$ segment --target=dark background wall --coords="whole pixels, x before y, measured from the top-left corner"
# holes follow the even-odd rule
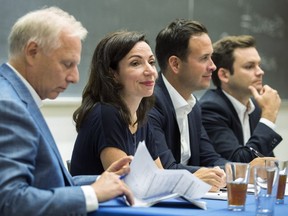
[[[288,0],[180,0],[72,0],[0,0],[0,62],[7,62],[7,38],[11,27],[16,20],[28,11],[38,9],[44,6],[58,6],[72,14],[83,23],[89,32],[88,36],[83,45],[82,59],[79,68],[81,81],[75,85],[71,85],[68,89],[62,96],[80,96],[88,77],[88,72],[90,60],[93,52],[100,39],[109,32],[121,29],[135,30],[145,32],[153,49],[155,45],[155,38],[158,32],[175,18],[189,18],[197,20],[204,24],[208,28],[209,34],[213,42],[226,35],[251,34],[256,38],[258,50],[262,58],[262,67],[265,71],[264,82],[270,85],[278,90],[282,98],[288,99],[288,74],[286,71],[286,67],[288,60],[287,49],[288,51],[288,31],[287,27],[288,21]]]

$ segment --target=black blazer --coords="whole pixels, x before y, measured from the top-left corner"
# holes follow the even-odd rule
[[[191,158],[189,159],[188,166],[182,165],[180,162],[181,154],[180,133],[173,104],[160,72],[154,92],[156,99],[155,105],[149,114],[149,120],[154,127],[154,131],[156,139],[156,143],[159,155],[163,166],[167,169],[186,169],[193,173],[201,166],[223,166],[227,161],[218,154],[214,149],[202,124],[200,107],[198,101],[191,112],[188,115],[190,139]]]
[[[221,89],[211,89],[206,91],[204,95],[200,98],[200,102],[202,109],[202,122],[217,152],[223,157],[232,161],[245,162],[249,162],[256,157],[247,147],[251,147],[253,148],[265,156],[274,156],[273,149],[280,143],[282,139],[280,135],[266,125],[258,121],[261,119],[261,111],[257,103],[253,100],[256,109],[249,115],[249,120],[251,132],[251,137],[246,144],[247,148],[243,146],[243,133],[241,124],[236,111],[233,105]]]

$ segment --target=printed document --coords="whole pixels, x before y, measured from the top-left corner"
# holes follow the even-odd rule
[[[148,151],[144,142],[140,142],[137,149],[133,159],[130,165],[130,172],[124,179],[125,183],[129,186],[133,193],[135,198],[135,206],[149,206],[153,205],[162,200],[175,197],[181,197],[189,201],[195,205],[201,208],[206,209],[206,203],[199,200],[202,197],[211,189],[211,186],[201,180],[188,171],[186,170],[173,170],[159,169],[153,160]]]

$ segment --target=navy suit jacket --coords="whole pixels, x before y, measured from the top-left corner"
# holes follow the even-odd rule
[[[245,162],[249,162],[256,157],[248,148],[244,147],[243,134],[242,127],[237,113],[233,105],[221,89],[211,89],[206,91],[204,95],[200,98],[200,102],[202,109],[202,122],[210,138],[214,145],[216,151],[223,157],[232,161]],[[266,125],[258,121],[261,119],[261,111],[257,103],[253,100],[256,109],[249,115],[249,120],[251,133],[251,137],[246,144],[246,146],[251,147],[266,156],[274,156],[273,149],[280,143],[282,139],[280,135]]]
[[[192,110],[188,115],[191,156],[187,165],[181,164],[181,148],[180,133],[173,104],[168,91],[165,85],[160,72],[155,88],[154,92],[156,99],[155,105],[149,113],[149,120],[154,127],[154,131],[159,155],[163,166],[167,169],[186,169],[191,172],[195,172],[201,166],[211,167],[216,166],[223,166],[227,161],[218,154],[214,149],[201,122],[201,111],[198,100]]]
[[[79,182],[75,182],[64,166],[63,162],[51,133],[42,115],[30,93],[19,77],[15,73],[8,65],[4,64],[0,68],[0,177],[0,215],[79,215],[86,215],[86,206],[84,194],[79,186],[68,187],[77,184],[92,183],[97,176],[81,177],[74,178]]]

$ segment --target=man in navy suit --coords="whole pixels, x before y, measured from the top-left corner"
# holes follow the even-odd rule
[[[159,75],[154,92],[156,98],[155,105],[149,114],[149,120],[153,125],[158,151],[163,167],[167,169],[186,169],[194,174],[199,178],[212,186],[212,191],[217,191],[226,184],[225,177],[225,173],[218,167],[222,167],[229,161],[216,152],[212,143],[202,123],[201,110],[200,103],[193,94],[196,90],[202,90],[208,88],[210,84],[212,73],[217,68],[212,60],[213,47],[206,28],[198,22],[184,19],[176,19],[157,34],[155,51],[160,70]],[[250,164],[252,167],[263,163],[271,157],[255,158]]]
[[[74,17],[58,8],[52,7],[31,12],[19,19],[12,28],[9,38],[9,61],[0,67],[0,198],[0,215],[54,215],[84,215],[98,208],[98,203],[125,194],[129,202],[133,203],[132,193],[123,182],[119,179],[119,175],[125,174],[130,171],[126,164],[131,162],[131,157],[126,157],[116,162],[95,182],[97,176],[80,176],[72,178],[64,166],[63,162],[54,140],[40,111],[41,101],[47,98],[54,99],[72,83],[76,83],[79,79],[78,65],[80,61],[81,49],[81,42],[86,37],[87,31]]]
[[[261,59],[256,48],[255,40],[252,36],[247,35],[227,36],[214,43],[214,51],[212,58],[218,69],[212,75],[213,84],[218,88],[208,90],[200,99],[202,110],[202,118],[203,124],[208,134],[214,145],[216,151],[228,160],[242,162],[250,162],[260,153],[261,155],[273,157],[273,149],[279,144],[282,139],[280,135],[275,132],[275,123],[281,101],[277,91],[266,85],[263,86],[262,81],[264,73],[260,66]]]
[[[186,169],[193,173],[198,177],[212,186],[213,191],[225,186],[225,173],[218,167],[223,166],[228,161],[221,157],[214,149],[201,122],[201,111],[199,103],[192,93],[197,90],[206,89],[210,84],[211,74],[216,68],[211,58],[213,50],[211,41],[208,35],[206,28],[200,23],[193,21],[180,19],[174,21],[165,28],[157,35],[155,53],[161,70],[154,91],[156,98],[155,106],[149,114],[149,120],[153,124],[156,137],[156,142],[162,164],[167,169]]]

